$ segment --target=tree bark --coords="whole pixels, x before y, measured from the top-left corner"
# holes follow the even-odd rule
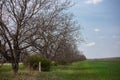
[[[17,74],[19,68],[19,64],[16,60],[16,62],[12,62],[12,67],[14,74]]]

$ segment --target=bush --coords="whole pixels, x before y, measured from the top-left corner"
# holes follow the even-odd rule
[[[56,62],[60,65],[67,65],[68,63],[68,62],[64,60],[60,60]]]
[[[58,63],[54,61],[52,61],[51,64],[53,66],[58,66]]]
[[[50,69],[51,62],[45,58],[42,57],[38,55],[34,55],[30,56],[26,58],[25,57],[24,64],[25,66],[31,68],[29,69],[38,70],[39,68],[39,62],[41,62],[41,70],[44,71],[49,71]]]

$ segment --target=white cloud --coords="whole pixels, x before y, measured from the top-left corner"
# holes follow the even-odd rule
[[[91,47],[96,45],[96,43],[94,42],[93,42],[86,44],[87,47]]]
[[[88,4],[97,4],[103,1],[104,0],[86,0],[85,3]]]
[[[97,28],[93,30],[96,32],[99,32],[101,30]]]

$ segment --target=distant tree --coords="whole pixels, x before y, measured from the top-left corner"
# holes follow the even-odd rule
[[[62,41],[61,45],[61,49],[60,47],[57,53],[55,58],[53,58],[54,61],[59,63],[62,64],[68,64],[73,62],[78,61],[86,60],[86,58],[82,52],[78,50],[76,44],[75,46],[75,42],[72,43],[71,41],[70,43],[63,41],[65,42]]]

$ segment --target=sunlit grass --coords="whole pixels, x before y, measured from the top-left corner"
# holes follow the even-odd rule
[[[53,80],[52,77],[56,76],[58,78],[62,78],[59,80],[120,80],[119,73],[120,75],[120,62],[102,62],[98,61],[100,62],[96,61],[85,61],[81,62],[77,62],[72,64],[73,65],[66,66],[62,66],[52,67],[52,71],[49,73],[44,73],[44,77],[43,78],[40,74],[39,77],[39,79],[37,80],[44,80],[44,79],[46,80],[45,74],[47,75],[47,79],[49,76],[49,80]],[[58,79],[53,79],[56,80]]]

